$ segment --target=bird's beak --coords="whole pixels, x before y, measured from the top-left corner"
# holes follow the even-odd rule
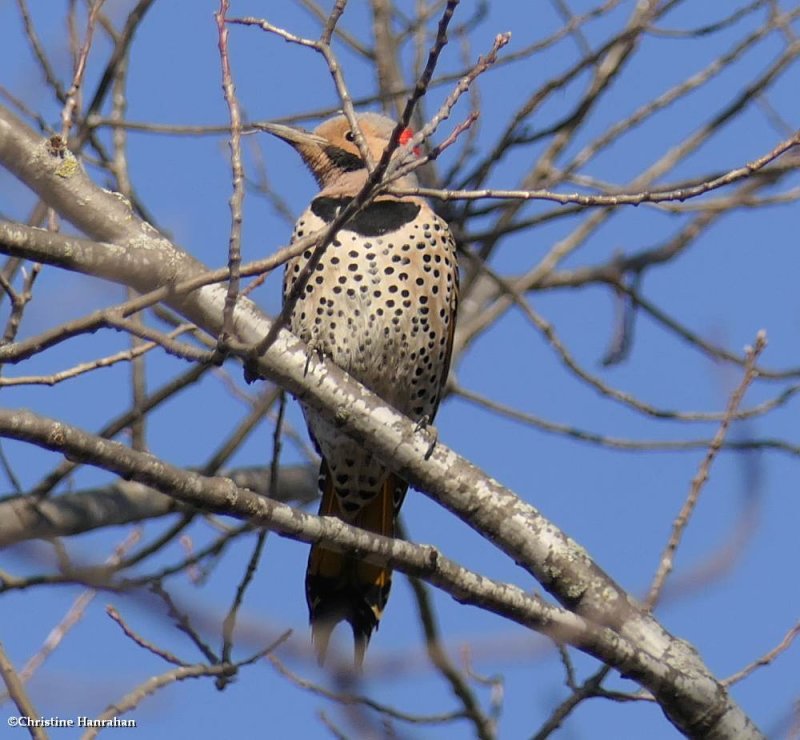
[[[344,157],[348,160],[353,159],[360,165],[357,157],[335,146],[325,137],[294,127],[273,123],[257,124],[256,129],[269,133],[286,142],[298,153],[321,187],[325,185],[332,173],[340,172],[336,161]]]
[[[296,148],[312,147],[316,147],[320,148],[325,146],[329,143],[325,138],[303,130],[280,124],[270,123],[261,123],[256,126],[257,129],[271,134],[285,141]]]

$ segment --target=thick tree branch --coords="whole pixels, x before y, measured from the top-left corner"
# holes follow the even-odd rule
[[[33,539],[48,539],[79,534],[100,528],[123,525],[187,510],[172,498],[144,485],[129,481],[119,480],[106,487],[67,493],[51,499],[40,499],[34,496],[17,496],[0,501],[0,548]],[[278,501],[304,505],[316,498],[316,471],[309,466],[279,468],[276,494],[271,496],[269,470],[262,467],[224,471],[224,475],[232,480],[238,486]]]
[[[322,541],[336,549],[357,554],[373,562],[388,562],[395,568],[430,581],[461,601],[488,608],[523,624],[578,644],[593,654],[596,648],[607,659],[614,654],[608,647],[614,643],[632,660],[631,669],[643,659],[652,669],[662,672],[652,657],[645,655],[603,626],[594,625],[564,609],[552,606],[512,585],[492,581],[466,569],[441,555],[435,548],[379,536],[332,517],[317,517],[237,486],[230,478],[208,477],[174,467],[152,456],[84,432],[75,427],[25,411],[0,409],[0,436],[32,443],[127,477],[145,486],[169,493],[168,498],[194,508],[236,517],[299,541],[313,543]]]

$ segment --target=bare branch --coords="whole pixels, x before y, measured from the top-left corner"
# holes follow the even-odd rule
[[[9,695],[16,706],[21,716],[29,720],[25,726],[31,736],[35,740],[47,740],[47,735],[44,729],[35,723],[41,717],[29,698],[19,677],[5,651],[4,646],[0,642],[0,674],[6,686]]]
[[[667,578],[673,567],[674,557],[690,518],[697,504],[701,491],[709,476],[710,468],[719,451],[744,395],[756,375],[754,366],[766,345],[766,335],[762,330],[757,336],[754,346],[747,349],[747,362],[743,379],[731,396],[724,417],[692,482],[691,487],[683,506],[675,520],[669,540],[661,557],[658,569],[651,586],[645,603],[650,609],[655,608]]]

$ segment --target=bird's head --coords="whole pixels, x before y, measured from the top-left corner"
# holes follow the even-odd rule
[[[261,129],[278,137],[290,144],[301,156],[322,188],[329,186],[350,172],[367,171],[356,141],[356,137],[346,117],[339,115],[325,121],[311,132],[279,124],[261,124]],[[395,124],[391,119],[376,113],[362,113],[357,116],[358,124],[374,162],[379,160],[389,143]],[[407,143],[413,136],[411,129],[405,129],[400,136],[400,145]],[[419,150],[415,146],[414,153],[419,155]]]

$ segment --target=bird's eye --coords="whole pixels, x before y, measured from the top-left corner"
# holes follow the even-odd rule
[[[348,142],[354,142],[355,140],[355,136],[354,131],[351,130],[347,131],[344,137]]]

